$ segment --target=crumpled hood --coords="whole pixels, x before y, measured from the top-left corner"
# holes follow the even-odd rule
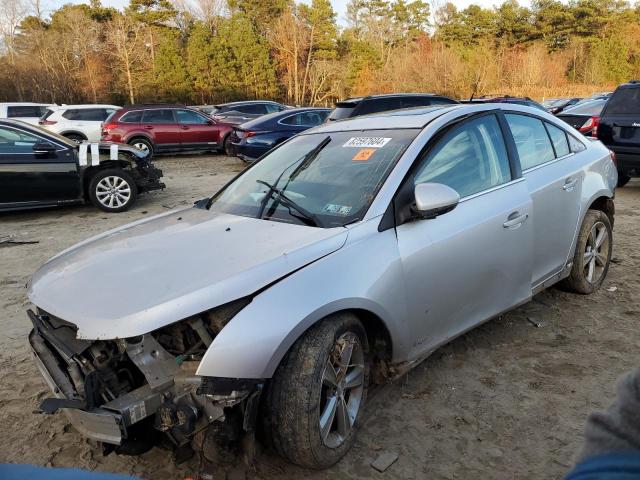
[[[203,311],[248,295],[315,260],[341,248],[348,236],[345,228],[323,229],[219,213],[197,208],[190,208],[130,224],[85,241],[52,258],[34,274],[28,285],[28,297],[35,305],[51,314],[78,326],[78,337],[88,339],[112,339],[141,335]]]

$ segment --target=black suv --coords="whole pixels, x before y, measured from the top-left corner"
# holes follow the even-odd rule
[[[457,101],[447,97],[434,94],[410,93],[392,94],[375,95],[355,98],[351,98],[337,102],[335,108],[328,117],[328,121],[332,121],[355,117],[357,116],[382,112],[407,108],[457,104]]]
[[[0,120],[0,212],[5,211],[83,203],[89,201],[102,210],[109,212],[125,211],[133,205],[139,193],[164,188],[164,184],[159,181],[163,173],[149,161],[149,154],[128,145],[112,143],[77,143],[59,135],[22,122],[11,120]]]
[[[616,154],[618,169],[618,187],[624,186],[630,180],[631,176],[640,176],[640,81],[634,80],[619,86],[608,100],[601,113],[595,136]]]

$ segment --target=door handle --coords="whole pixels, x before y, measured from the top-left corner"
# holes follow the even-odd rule
[[[507,217],[507,221],[504,222],[503,225],[504,228],[513,229],[517,228],[528,219],[528,214],[521,214],[517,211],[512,213]]]
[[[184,125],[180,127],[182,128],[180,129],[187,130],[189,129],[189,126]]]
[[[146,125],[145,127],[144,125],[144,129],[148,130],[152,130],[153,128],[154,127],[150,125]]]
[[[566,191],[572,191],[577,182],[577,179],[571,178],[571,177],[566,179],[565,183],[562,188]]]

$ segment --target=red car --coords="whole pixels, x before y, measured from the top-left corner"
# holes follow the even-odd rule
[[[174,105],[133,105],[119,110],[112,114],[104,123],[102,130],[102,141],[127,143],[151,154],[156,153],[183,151],[192,151],[225,150],[227,139],[233,129],[233,125],[216,121],[196,110],[184,106]]]

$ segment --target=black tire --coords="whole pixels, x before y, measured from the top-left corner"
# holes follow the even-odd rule
[[[591,294],[598,290],[606,277],[610,264],[613,239],[610,220],[604,212],[597,210],[589,210],[586,214],[577,240],[572,269],[569,277],[563,281],[563,286],[570,291],[581,294]],[[596,225],[596,236],[599,235],[598,227],[604,228],[606,234],[597,250],[604,255],[596,255],[592,263],[588,255],[593,249],[592,245],[596,239],[591,233]],[[590,268],[594,269],[592,280],[589,279]],[[589,264],[593,263],[593,267]]]
[[[222,148],[221,152],[227,156],[234,156],[233,151],[232,153],[230,141],[231,134],[227,134],[223,139]]]
[[[623,187],[630,181],[631,177],[623,172],[618,171],[618,175],[617,186],[619,188]]]
[[[154,148],[153,143],[149,140],[145,138],[141,137],[131,138],[127,143],[130,145],[140,149],[149,153],[149,158],[153,157],[154,152]]]
[[[353,314],[344,313],[331,316],[312,327],[296,342],[281,363],[268,385],[265,393],[263,421],[264,433],[267,441],[279,454],[295,464],[310,468],[326,468],[338,462],[349,450],[353,443],[366,398],[369,372],[369,351],[365,329]],[[331,367],[329,362],[337,358],[340,347],[347,348],[352,345],[352,354],[346,370],[331,370],[337,380],[335,389],[324,380]],[[333,404],[338,405],[333,410],[335,416],[326,415],[332,420],[325,422],[327,435],[323,436],[320,425],[322,412],[327,414]],[[362,380],[359,386],[347,387],[342,379],[357,378]],[[339,418],[343,427],[349,425],[340,433]],[[361,371],[357,370],[361,358],[362,364]],[[357,404],[357,409],[353,410],[352,406]],[[346,413],[340,418],[341,411]]]
[[[114,168],[99,170],[91,179],[88,192],[91,202],[100,209],[107,212],[120,212],[128,210],[136,201],[138,194],[137,187],[133,178],[129,173],[122,169]],[[113,191],[108,190],[110,186],[113,186]]]
[[[68,133],[68,134],[63,135],[70,140],[74,141],[78,143],[82,143],[83,141],[87,140],[86,137],[83,136],[79,134],[72,133]]]

